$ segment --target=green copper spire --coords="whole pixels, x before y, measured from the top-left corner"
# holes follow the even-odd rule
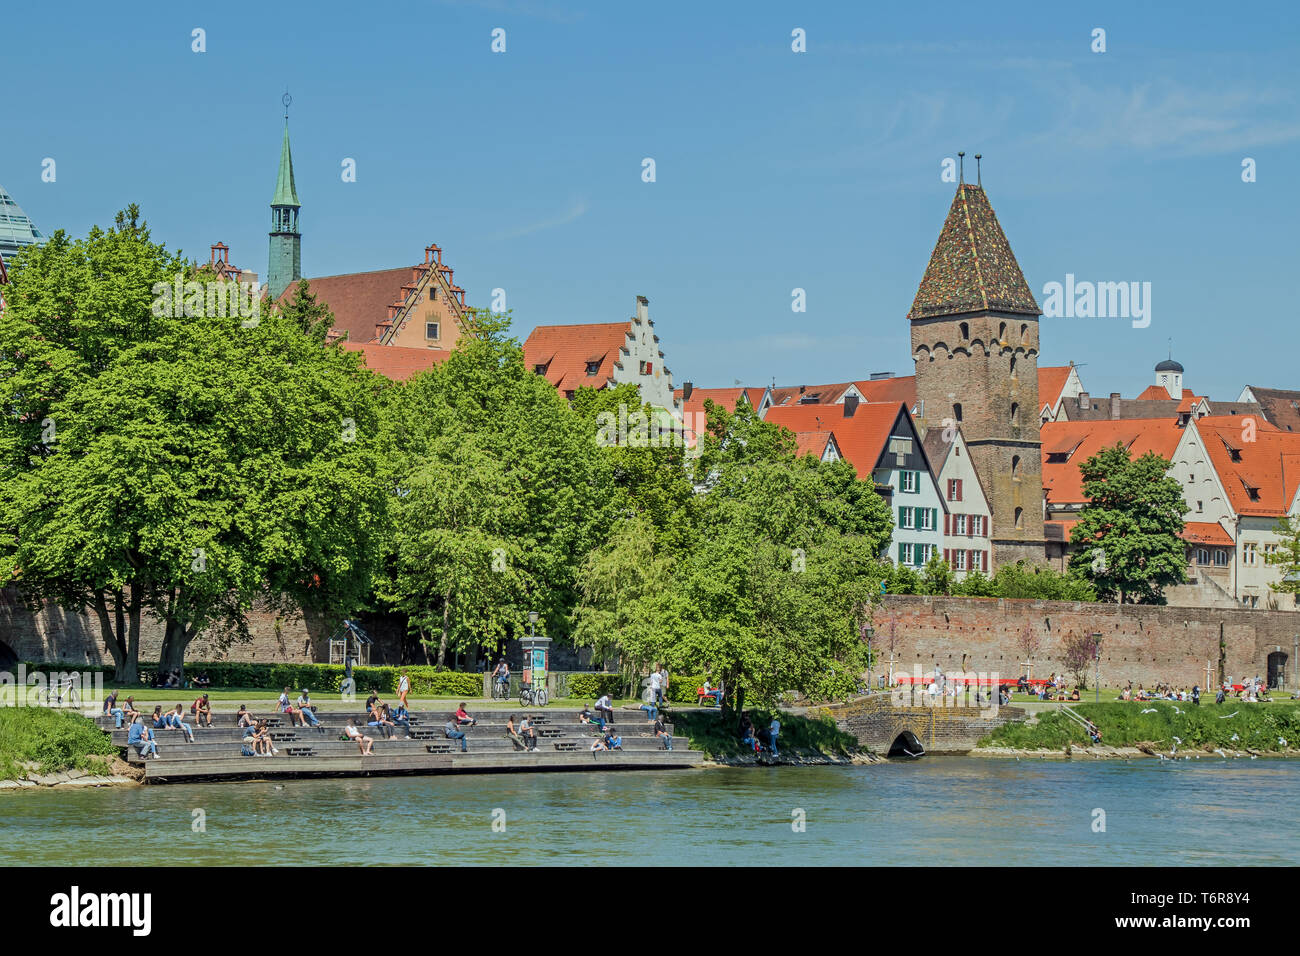
[[[275,193],[271,206],[288,206],[299,207],[300,205],[296,192],[290,146],[288,124],[286,120]]]
[[[272,299],[278,299],[284,290],[301,279],[301,236],[298,223],[300,205],[295,186],[290,148],[287,115],[290,98],[286,92],[284,99],[286,109],[285,126],[275,194],[271,204],[272,220],[267,278],[268,290]]]

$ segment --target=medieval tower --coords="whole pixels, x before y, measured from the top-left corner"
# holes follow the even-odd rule
[[[1024,558],[1041,564],[1045,555],[1037,374],[1040,310],[981,186],[962,183],[958,189],[909,313],[912,352],[915,364],[918,424],[922,429],[960,427],[991,507],[991,556],[996,566]]]

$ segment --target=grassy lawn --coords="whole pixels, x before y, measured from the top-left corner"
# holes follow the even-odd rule
[[[1187,702],[1129,702],[1077,703],[1071,706],[1076,713],[1094,722],[1101,731],[1103,744],[1116,747],[1149,744],[1162,751],[1173,749],[1211,751],[1215,748],[1272,752],[1300,748],[1300,712],[1293,706],[1270,704],[1250,704],[1231,700],[1222,705],[1206,704],[1196,707]],[[1091,743],[1084,729],[1058,711],[1043,711],[1035,724],[1017,723],[1004,725],[980,741],[979,746],[1058,750],[1070,745],[1087,746]]]
[[[109,757],[117,753],[108,736],[86,718],[73,712],[34,707],[0,707],[0,779],[18,779],[24,775],[23,763],[36,762],[41,773],[51,773],[73,769],[89,770],[105,768],[104,762],[96,757]]]

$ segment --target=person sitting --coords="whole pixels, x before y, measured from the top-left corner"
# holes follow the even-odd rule
[[[104,709],[104,714],[113,717],[116,729],[121,729],[126,718],[126,709],[117,707],[117,697],[118,693],[115,689],[105,698]]]
[[[237,727],[244,728],[255,727],[256,722],[252,713],[247,710],[246,706],[241,704],[236,714],[237,723]]]
[[[605,722],[604,719],[594,714],[585,704],[578,716],[579,720],[581,724],[595,724],[599,730],[603,731]]]
[[[600,718],[606,723],[614,723],[614,713],[612,707],[612,700],[608,694],[604,694],[594,704],[593,709]]]
[[[1081,701],[1080,690],[1076,687],[1072,689],[1069,699],[1071,701]]]
[[[391,711],[386,703],[382,707],[382,711],[384,718],[392,722],[395,727],[400,726],[404,732],[404,739],[412,739],[409,714],[404,706],[399,704],[397,712]]]
[[[182,705],[178,703],[173,710],[167,713],[164,717],[164,726],[172,729],[181,730],[185,735],[188,743],[193,743],[194,739],[193,729],[182,720],[183,709]]]
[[[477,722],[475,718],[469,715],[467,711],[465,702],[461,702],[455,714],[458,724],[463,725],[475,726]]]
[[[761,747],[754,733],[754,727],[747,713],[743,713],[741,719],[741,744],[752,749],[756,754],[760,751]]]
[[[273,737],[268,720],[259,721],[254,737],[254,750],[264,756],[272,756],[279,753],[278,748],[274,748]]]
[[[357,742],[362,756],[372,755],[372,750],[374,742],[372,738],[361,733],[356,726],[353,718],[349,717],[346,724],[344,732],[346,737]]]
[[[637,708],[647,712],[647,721],[653,721],[657,719],[659,714],[658,706],[654,703],[644,702]]]
[[[142,759],[155,758],[159,757],[156,740],[151,730],[145,726],[142,715],[137,713],[131,724],[128,736],[128,746],[137,748],[138,756]]]
[[[524,750],[528,749],[518,732],[515,721],[516,721],[515,715],[511,714],[507,721],[505,737],[511,740],[516,751]]]
[[[449,716],[444,728],[444,733],[445,737],[454,741],[459,741],[462,752],[467,752],[467,742],[465,732],[459,729],[459,722],[455,713]]]
[[[161,705],[156,705],[150,720],[154,729],[161,729],[166,726],[165,717],[162,711]]]
[[[277,708],[278,712],[288,715],[291,726],[296,726],[304,723],[300,713],[297,712],[290,698],[290,688],[286,686],[283,690],[277,701]]]
[[[368,725],[372,727],[379,727],[385,738],[391,738],[396,725],[395,722],[386,717],[387,709],[387,705],[379,701],[370,713],[369,718]]]
[[[194,681],[196,687],[203,689],[211,688],[211,681],[206,671],[203,671]]]
[[[1086,721],[1086,729],[1090,738],[1094,744],[1100,745],[1102,741],[1101,733],[1098,727],[1090,721]]]
[[[673,739],[672,735],[661,716],[656,718],[653,729],[655,736],[663,740],[665,750],[671,751]]]
[[[304,726],[319,727],[321,722],[314,712],[314,708],[310,700],[308,688],[303,688],[300,693],[297,699],[297,704],[298,712],[303,722]]]
[[[622,749],[621,744],[621,738],[612,727],[605,731],[602,741],[604,745],[603,749],[610,751]]]
[[[196,726],[205,726],[210,728],[212,724],[211,709],[208,694],[204,693],[198,698],[194,702],[191,706],[191,713],[195,718],[195,722]]]
[[[519,732],[530,752],[537,752],[537,734],[533,726],[532,721],[529,715],[525,715],[520,723]]]

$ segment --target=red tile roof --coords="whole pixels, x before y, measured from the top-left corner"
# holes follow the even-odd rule
[[[881,403],[859,405],[853,417],[844,417],[844,406],[808,405],[790,405],[770,408],[765,417],[766,421],[785,427],[795,434],[801,447],[810,447],[815,434],[833,435],[840,453],[854,466],[860,479],[871,480],[873,471],[885,448],[896,421],[905,410],[902,403]]]
[[[1300,434],[1282,431],[1262,419],[1255,419],[1255,432],[1251,441],[1246,441],[1245,418],[1238,416],[1207,416],[1196,421],[1195,425],[1234,510],[1238,515],[1279,517],[1287,513],[1300,485]]]
[[[1163,386],[1153,384],[1144,389],[1137,397],[1138,400],[1157,400],[1168,401],[1174,398]],[[1179,399],[1186,399],[1194,397],[1194,393],[1188,389],[1183,389]]]
[[[1189,543],[1231,547],[1235,544],[1229,533],[1220,525],[1216,522],[1186,522],[1181,536]]]
[[[1284,431],[1300,433],[1300,391],[1293,391],[1249,386],[1251,392],[1262,408],[1269,421]]]
[[[863,381],[854,381],[854,385],[867,403],[888,403],[901,402],[910,409],[917,403],[915,375]]]
[[[825,453],[827,446],[836,440],[833,432],[816,431],[814,432],[800,432],[795,434],[796,444],[796,456],[801,457],[810,454],[821,460]]]
[[[1061,367],[1038,367],[1037,372],[1038,393],[1040,406],[1048,406],[1055,409],[1073,366],[1068,365]]]
[[[1121,443],[1134,459],[1150,451],[1170,460],[1183,434],[1176,421],[1172,419],[1137,419],[1049,422],[1040,430],[1043,484],[1049,504],[1058,505],[1087,502],[1079,465],[1103,449]],[[1065,461],[1051,461],[1057,455],[1069,455]]]
[[[611,323],[538,326],[531,333],[523,346],[525,364],[531,369],[545,365],[544,375],[562,394],[584,386],[602,388],[612,381],[615,365],[621,364],[623,356],[621,351],[631,332],[631,320]],[[591,362],[598,363],[596,374],[589,375],[586,369]]]
[[[389,319],[389,306],[402,298],[402,287],[419,279],[421,271],[413,266],[393,269],[308,279],[311,292],[331,309],[335,316],[334,329],[346,333],[347,340],[355,344],[364,344],[376,339],[376,325]],[[278,300],[282,303],[291,300],[296,293],[297,283],[291,283]]]
[[[802,403],[827,405],[839,403],[852,384],[847,382],[834,384],[776,387],[772,388],[772,404],[782,406]]]
[[[342,347],[349,351],[362,353],[364,362],[369,369],[395,381],[405,381],[447,359],[451,353],[445,350],[428,348],[424,349],[394,346],[386,346],[375,343],[359,344],[343,340]]]

